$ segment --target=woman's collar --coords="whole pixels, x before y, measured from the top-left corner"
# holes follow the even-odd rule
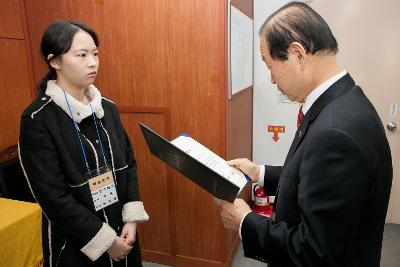
[[[47,88],[45,94],[51,97],[55,103],[67,113],[69,117],[73,118],[78,124],[84,119],[92,115],[92,108],[95,113],[97,118],[101,119],[104,115],[104,110],[101,103],[102,101],[101,93],[99,91],[93,84],[89,85],[85,92],[88,97],[90,101],[90,106],[89,104],[85,104],[77,100],[66,92],[58,85],[55,80],[49,80],[47,83]],[[71,114],[70,109],[71,109],[73,116]],[[66,97],[68,101],[67,104]]]

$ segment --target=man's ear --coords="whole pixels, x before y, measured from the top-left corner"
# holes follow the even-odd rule
[[[54,58],[54,55],[53,54],[49,54],[47,57],[47,61],[49,62],[50,66],[54,68],[56,70],[60,70],[60,62],[58,58]]]
[[[288,52],[294,55],[297,59],[299,63],[302,67],[302,71],[304,68],[306,63],[307,55],[306,49],[305,49],[301,43],[297,42],[293,42],[289,45],[288,50]]]

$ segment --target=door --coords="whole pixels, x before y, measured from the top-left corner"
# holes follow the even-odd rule
[[[328,23],[339,44],[338,62],[342,68],[346,69],[363,89],[377,110],[385,127],[392,153],[394,175],[391,196],[387,218],[387,223],[400,223],[400,190],[399,167],[399,129],[388,130],[387,125],[392,122],[400,126],[399,113],[396,107],[400,105],[399,79],[400,75],[400,51],[399,47],[400,39],[400,17],[398,13],[400,9],[400,0],[387,0],[383,1],[369,0],[311,0],[306,2],[318,12]]]

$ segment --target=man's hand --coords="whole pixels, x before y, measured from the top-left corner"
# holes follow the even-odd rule
[[[136,236],[137,222],[126,222],[124,226],[121,233],[121,237],[124,239],[126,244],[131,245],[135,242]]]
[[[107,252],[114,261],[119,261],[122,259],[123,259],[129,254],[133,247],[125,243],[125,240],[121,237],[117,236],[110,248],[107,251]]]
[[[240,199],[237,199],[232,203],[225,201],[220,199],[214,198],[215,203],[220,207],[220,212],[221,220],[224,224],[225,228],[238,231],[240,226],[240,223],[245,214],[252,210],[244,200]]]
[[[239,159],[235,159],[227,162],[228,165],[233,166],[238,169],[242,171],[244,174],[248,175],[252,182],[258,182],[259,179],[260,167],[261,166],[257,165],[249,160],[245,158],[241,158]]]

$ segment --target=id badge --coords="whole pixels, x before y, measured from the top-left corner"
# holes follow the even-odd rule
[[[112,171],[106,166],[90,172],[89,171],[88,175],[90,179],[88,181],[93,201],[96,212],[114,203],[118,202],[118,198],[116,188],[113,177]]]

